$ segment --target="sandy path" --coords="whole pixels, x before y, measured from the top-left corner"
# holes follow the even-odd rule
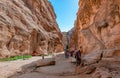
[[[85,75],[74,75],[75,68],[75,64],[74,66],[71,62],[70,64],[70,59],[65,59],[63,53],[61,54],[62,53],[56,55],[58,56],[55,57],[56,61],[56,65],[52,66],[47,66],[43,67],[35,68],[36,62],[37,61],[41,59],[41,57],[35,57],[25,60],[20,60],[8,62],[0,62],[0,78],[89,78],[89,76]],[[51,58],[51,56],[46,56],[48,57],[44,57],[47,58]]]
[[[80,76],[82,75],[74,75],[75,65],[74,65],[70,63],[70,59],[65,59],[63,54],[61,55],[62,54],[56,56],[56,63],[57,61],[56,65],[52,66],[40,67],[30,72],[25,72],[25,73],[20,75],[16,75],[10,78],[90,78],[87,76],[81,77],[84,75]]]
[[[0,62],[0,78],[8,78],[9,76],[13,75],[14,73],[22,71],[22,68],[24,65],[28,65],[28,66],[26,66],[26,69],[27,67],[32,66],[36,63],[30,64],[31,63],[41,59],[41,57],[33,57],[25,60],[9,61],[8,62]],[[50,56],[49,56],[50,57]],[[30,64],[30,65],[29,64]]]

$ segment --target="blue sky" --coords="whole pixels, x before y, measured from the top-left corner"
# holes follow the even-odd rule
[[[78,1],[80,0],[49,0],[52,4],[54,8],[54,10],[56,14],[57,18],[57,22],[59,26],[59,27],[63,33],[63,31],[67,31],[70,30],[73,26],[74,28],[74,22],[76,18],[76,14],[78,10]]]

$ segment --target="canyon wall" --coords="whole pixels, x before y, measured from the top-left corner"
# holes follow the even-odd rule
[[[54,52],[58,52],[63,51],[62,39],[62,35],[60,31],[56,22],[56,16],[54,12],[53,8],[48,0],[0,0],[0,57],[16,56],[17,55],[32,54],[34,50],[35,51],[41,53]]]
[[[70,44],[70,49],[72,48],[81,49],[82,53],[84,56],[84,60],[88,63],[93,63],[98,61],[102,59],[119,60],[120,54],[120,0],[80,0],[79,3],[79,9],[77,15],[77,19],[74,26],[75,30],[73,34],[69,46]]]
[[[74,28],[73,28],[67,32],[62,32],[63,38],[62,40],[64,47],[65,50],[68,45],[69,47],[69,43],[73,34],[74,30]]]
[[[67,44],[67,32],[62,32],[63,38],[62,40],[64,48],[64,50]]]

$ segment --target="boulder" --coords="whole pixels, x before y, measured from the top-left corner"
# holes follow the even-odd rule
[[[55,65],[56,63],[55,59],[51,58],[47,59],[44,59],[40,61],[37,61],[37,67],[41,67],[48,66]]]

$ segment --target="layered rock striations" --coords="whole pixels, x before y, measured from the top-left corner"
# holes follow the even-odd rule
[[[64,48],[64,50],[67,44],[67,32],[62,32],[63,38],[62,40]]]
[[[77,14],[77,19],[74,26],[75,30],[70,41],[69,48],[80,49],[82,53],[82,62],[84,67],[80,69],[79,73],[80,72],[83,72],[87,74],[92,74],[92,78],[119,78],[120,76],[119,69],[120,71],[120,0],[80,0],[79,3],[79,10]]]
[[[75,23],[75,31],[72,36],[70,44],[71,45],[70,49],[71,48],[75,47],[73,48],[80,49],[81,47],[82,53],[86,56],[83,58],[89,62],[89,63],[99,61],[97,60],[101,60],[102,57],[108,59],[106,58],[111,58],[111,60],[120,60],[119,58],[120,56],[120,1],[118,0],[80,0],[79,3],[79,10],[77,14],[77,19]],[[72,45],[73,44],[75,45]]]
[[[65,50],[67,46],[69,46],[70,41],[74,31],[74,28],[73,28],[67,32],[62,32],[63,37],[62,41],[63,41],[64,48]]]
[[[17,55],[30,54],[34,51],[41,53],[53,52],[56,51],[56,52],[61,51],[63,50],[62,41],[62,35],[60,31],[56,22],[56,16],[54,12],[53,8],[48,0],[0,0],[0,57],[13,56]]]

